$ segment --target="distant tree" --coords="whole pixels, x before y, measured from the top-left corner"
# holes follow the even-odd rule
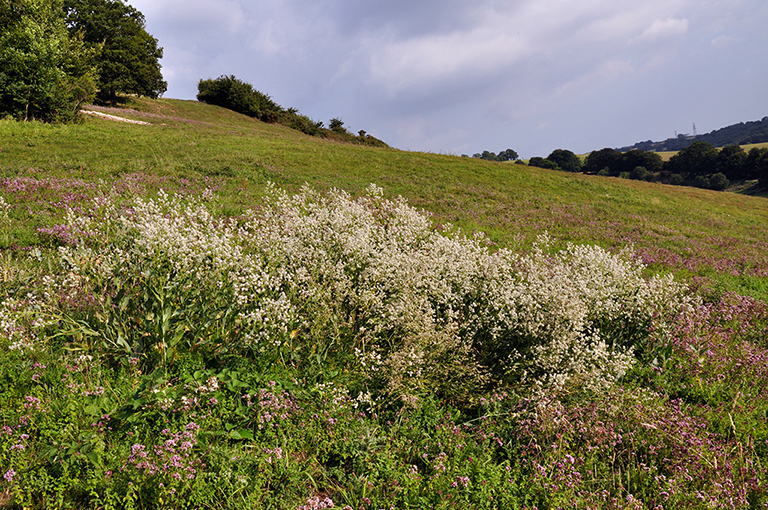
[[[696,141],[689,146],[681,150],[675,155],[665,164],[664,168],[672,173],[679,173],[684,176],[694,178],[697,176],[706,176],[716,172],[717,168],[718,152],[712,145],[706,142]]]
[[[684,183],[684,179],[682,175],[681,174],[673,173],[675,174],[671,174],[669,180],[669,184],[674,185],[683,185]]]
[[[158,45],[158,41],[145,30],[145,18],[141,12],[119,0],[64,0],[63,4],[67,25],[71,34],[82,34],[83,40],[89,47],[99,51],[96,56],[98,72],[99,97],[105,100],[114,101],[118,92],[138,95],[156,98],[167,90],[167,84],[163,79],[159,61],[163,55],[163,49]]]
[[[709,179],[709,187],[714,190],[721,191],[727,188],[730,184],[729,179],[723,173],[719,172],[712,175]]]
[[[344,127],[344,122],[340,118],[336,117],[329,120],[329,127],[331,131],[340,134],[347,134],[347,130]]]
[[[748,152],[745,164],[745,178],[750,179],[760,179],[761,184],[768,184],[768,148],[760,148],[754,147]]]
[[[650,173],[660,172],[663,166],[663,161],[660,155],[654,152],[643,150],[633,149],[622,154],[622,168],[624,171],[631,170],[639,166],[643,167]]]
[[[582,168],[582,161],[576,154],[569,150],[560,149],[556,149],[546,158],[556,164],[561,170],[569,172],[581,172]]]
[[[593,151],[588,155],[582,168],[584,173],[592,174],[596,174],[607,167],[609,176],[618,176],[623,167],[622,158],[622,153],[612,148],[605,148],[597,151]]]
[[[552,161],[546,158],[538,157],[532,157],[529,161],[529,166],[547,169],[559,170],[558,165]]]
[[[720,149],[716,163],[716,167],[719,172],[723,174],[729,179],[741,179],[746,177],[746,170],[747,154],[740,145],[729,145]]]
[[[700,188],[707,189],[710,187],[710,181],[708,177],[704,175],[696,175],[693,180],[693,185]]]
[[[236,78],[233,74],[228,76],[221,76],[215,79],[199,80],[197,99],[202,102],[224,107],[240,113],[266,121],[275,121],[281,109],[269,96],[254,89],[252,85]]]
[[[513,161],[519,158],[518,154],[512,149],[509,148],[505,150],[498,153],[497,158],[500,161]]]
[[[645,167],[641,166],[636,166],[630,173],[630,178],[634,180],[647,180],[649,175],[648,171]]]
[[[474,158],[486,160],[491,161],[500,161],[500,162],[518,160],[518,155],[513,149],[507,149],[496,154],[490,151],[486,150],[481,153],[477,153],[473,154]]]
[[[83,102],[90,99],[95,91],[94,70],[89,63],[93,55],[84,48],[79,37],[69,37],[64,20],[61,0],[29,1],[0,1],[0,117],[8,116],[21,120],[69,121],[73,119]]]

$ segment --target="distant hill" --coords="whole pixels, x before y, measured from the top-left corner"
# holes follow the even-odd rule
[[[733,144],[742,145],[768,142],[768,115],[759,121],[744,122],[732,125],[704,134],[693,136],[681,134],[676,137],[659,142],[648,141],[640,142],[628,147],[623,147],[617,150],[624,151],[635,149],[650,151],[678,151],[687,147],[695,141],[701,141],[709,143],[716,147],[722,147]]]

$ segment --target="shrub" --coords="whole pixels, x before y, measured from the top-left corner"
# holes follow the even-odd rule
[[[278,356],[286,348],[306,363],[320,362],[330,356],[345,362],[353,358],[365,365],[368,378],[390,396],[410,400],[429,390],[443,395],[470,394],[485,384],[489,373],[502,380],[555,391],[571,386],[597,389],[610,385],[633,365],[633,350],[641,347],[650,333],[687,306],[683,288],[670,278],[642,278],[643,265],[630,260],[628,253],[611,254],[597,247],[573,246],[551,255],[547,238],[541,238],[531,253],[520,256],[503,249],[490,253],[481,234],[469,238],[457,232],[443,236],[435,231],[428,217],[399,200],[385,200],[381,189],[371,185],[366,196],[355,200],[338,189],[324,197],[308,188],[293,197],[272,188],[262,210],[245,214],[240,226],[214,218],[205,204],[160,196],[152,201],[137,200],[130,213],[120,214],[109,208],[82,216],[70,215],[70,232],[81,233],[81,243],[59,249],[69,277],[59,283],[59,291],[106,296],[76,315],[65,311],[72,333],[92,342],[84,347],[106,349],[117,355],[143,355],[148,363],[168,365],[183,351],[211,356],[224,352]]]
[[[730,182],[726,176],[723,173],[719,172],[712,175],[709,179],[709,187],[714,190],[721,191],[725,189],[729,186]]]
[[[241,81],[232,75],[227,76],[221,76],[215,79],[199,80],[197,100],[224,107],[240,113],[266,121],[275,122],[282,109],[267,95],[255,90],[251,84]]]
[[[636,180],[648,180],[649,173],[646,168],[641,166],[636,166],[630,174],[630,178]]]
[[[683,185],[684,183],[684,179],[682,175],[678,173],[673,173],[675,174],[671,174],[669,182],[672,185]]]

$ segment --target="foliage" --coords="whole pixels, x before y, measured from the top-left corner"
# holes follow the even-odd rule
[[[234,75],[222,76],[215,79],[199,80],[197,99],[200,101],[224,107],[240,113],[266,121],[275,119],[282,108],[269,98],[269,96],[256,90],[250,84],[237,79]]]
[[[63,5],[66,16],[66,23],[73,37],[79,35],[87,46],[96,51],[95,61],[97,62],[99,98],[114,102],[118,92],[156,98],[166,91],[168,85],[163,79],[159,61],[163,55],[163,49],[158,45],[158,41],[145,30],[145,18],[141,12],[120,0],[64,0]]]
[[[278,508],[283,509],[420,507],[493,509],[573,505],[616,509],[643,506],[750,508],[768,502],[764,416],[768,409],[768,309],[762,302],[727,293],[713,303],[702,303],[669,277],[644,277],[644,266],[629,256],[579,244],[555,251],[544,237],[532,251],[518,255],[488,248],[483,236],[466,237],[451,229],[439,234],[424,213],[372,186],[359,200],[337,190],[323,195],[308,188],[292,195],[273,188],[261,208],[231,219],[214,213],[220,202],[208,191],[198,200],[160,194],[154,199],[122,197],[119,188],[97,196],[89,210],[70,211],[66,225],[71,235],[48,263],[3,274],[0,285],[0,484],[11,505],[128,508]]]
[[[68,126],[0,121],[0,501],[11,508],[758,508],[765,505],[768,315],[764,302],[737,294],[768,297],[764,199],[506,166],[435,154],[415,154],[328,142],[191,101],[131,99],[132,112],[163,129],[88,119]],[[368,259],[349,256],[389,244],[355,243],[400,217],[379,206],[381,195],[353,199],[373,179],[408,198],[406,208],[431,210],[429,235],[443,231],[446,251],[425,253],[423,265],[457,268],[445,282],[463,282],[474,257],[454,263],[447,254],[485,252],[490,277],[497,266],[494,256],[504,246],[517,261],[530,260],[538,279],[515,281],[514,290],[548,282],[552,289],[527,294],[548,297],[540,309],[546,318],[552,308],[573,317],[597,288],[612,288],[615,268],[629,268],[647,284],[656,270],[703,292],[704,303],[692,297],[684,313],[653,316],[650,331],[635,313],[636,328],[598,327],[614,334],[614,354],[631,354],[631,368],[596,392],[577,378],[558,391],[545,381],[534,387],[504,371],[483,370],[482,339],[469,345],[451,330],[424,329],[419,336],[366,337],[366,344],[384,343],[383,351],[395,354],[398,341],[427,347],[421,375],[408,349],[380,360],[356,344],[354,302],[365,302],[366,292],[353,294],[329,267],[319,268],[335,294],[349,297],[347,304],[313,285],[316,307],[287,292],[302,316],[316,319],[248,348],[241,346],[247,330],[232,320],[234,287],[210,288],[210,281],[226,281],[205,251],[226,261],[227,246],[253,257],[261,250],[239,233],[255,223],[282,226],[264,237],[339,263],[338,275],[375,274]],[[121,298],[101,289],[106,279],[72,267],[101,267],[119,247],[131,264],[115,266],[109,281],[130,282]],[[178,254],[196,254],[188,265],[199,275],[210,305],[195,297],[193,277],[149,270],[171,266]],[[330,193],[310,193],[305,203],[301,183],[349,189],[348,201]],[[103,341],[127,329],[137,357]],[[275,180],[288,191],[260,199],[266,180]],[[262,214],[298,210],[297,217],[269,224]],[[529,241],[549,229],[553,245],[540,240],[541,265]],[[129,137],[132,143],[130,159],[113,148]],[[94,253],[95,258],[63,262],[62,254]],[[188,316],[194,327],[173,343]],[[449,220],[463,226],[466,237],[443,225]],[[455,240],[466,239],[464,251],[449,251]],[[488,238],[469,235],[477,226],[488,229]],[[526,266],[515,266],[510,274],[523,280]],[[632,350],[615,347],[615,339],[628,339]],[[83,322],[104,335],[84,335]],[[483,297],[484,272],[473,296]],[[171,309],[163,337],[164,314],[152,310]]]
[[[493,161],[513,161],[518,159],[518,154],[513,150],[508,148],[507,150],[501,151],[497,154],[489,151],[484,151],[481,153],[474,154],[473,157],[486,160]]]
[[[533,157],[529,159],[528,165],[534,167],[548,169],[558,170],[559,166],[554,162],[546,158],[539,157]]]
[[[0,32],[0,117],[8,116],[21,120],[70,121],[74,119],[81,104],[91,98],[94,92],[94,72],[88,63],[91,53],[83,47],[80,38],[68,36],[62,14],[60,1],[45,1],[31,0],[22,2],[3,2],[0,6],[0,24],[3,28]]]
[[[582,168],[582,162],[580,158],[570,150],[555,149],[546,159],[556,164],[559,169],[569,172],[580,172]]]
[[[668,171],[679,174],[692,179],[698,176],[705,177],[714,173],[717,167],[718,151],[711,145],[705,142],[697,142],[692,143],[689,147],[682,150],[672,157],[665,166]]]
[[[252,85],[237,78],[233,75],[199,81],[197,99],[203,102],[223,107],[266,122],[276,122],[300,131],[311,136],[317,136],[328,137],[351,143],[381,147],[387,147],[385,143],[361,130],[358,136],[354,136],[344,128],[344,122],[338,118],[331,119],[329,129],[325,129],[322,122],[317,122],[300,113],[294,108],[285,109],[276,103],[266,94],[254,89]]]

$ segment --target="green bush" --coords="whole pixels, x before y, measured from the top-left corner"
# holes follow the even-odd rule
[[[269,96],[254,89],[252,85],[238,79],[234,75],[222,76],[215,79],[199,80],[197,100],[224,107],[249,116],[258,118],[263,121],[272,122],[276,121],[282,110]]]

